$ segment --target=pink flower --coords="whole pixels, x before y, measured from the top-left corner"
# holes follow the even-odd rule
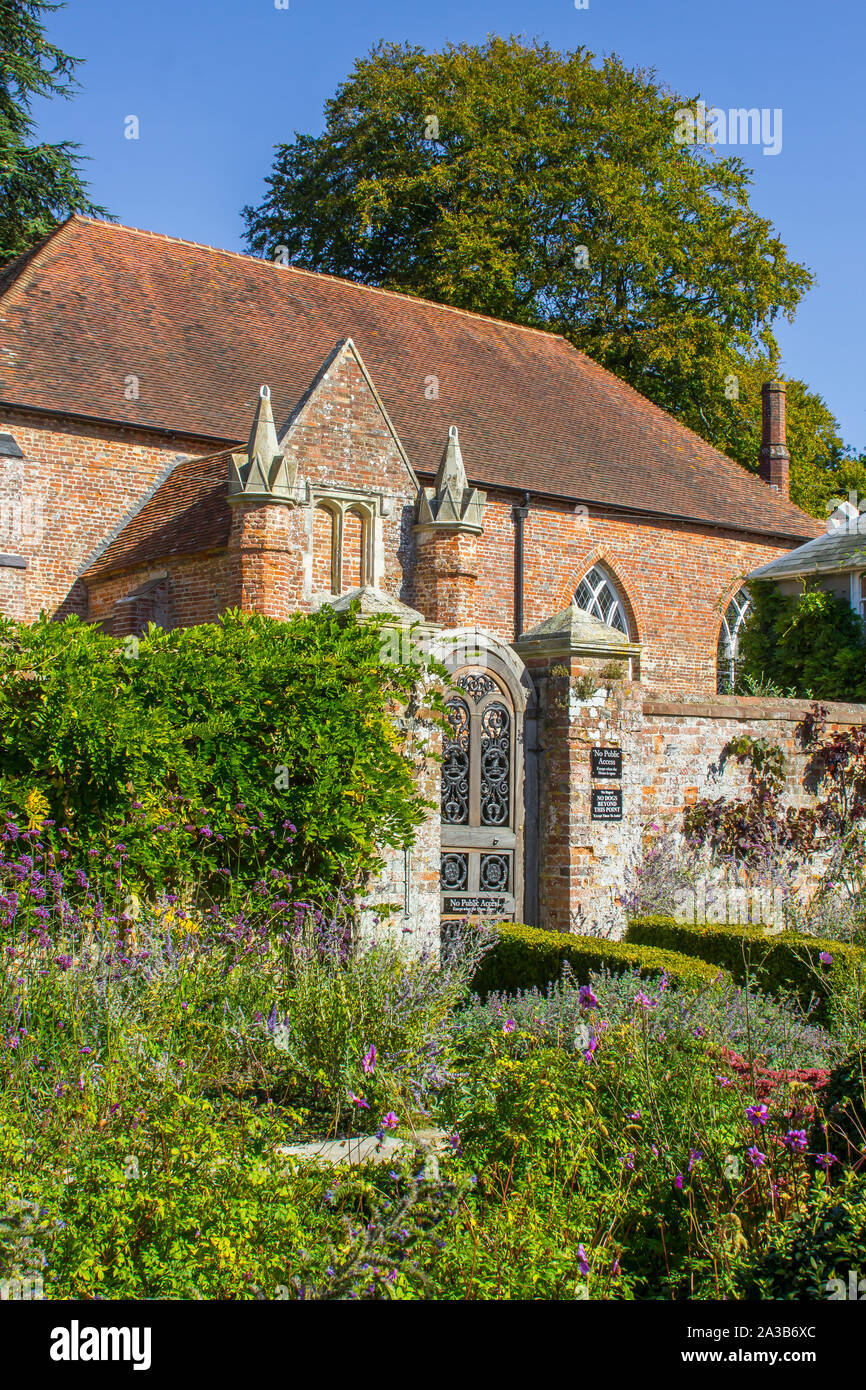
[[[515,1021],[509,1018],[506,1021],[503,1027],[503,1033],[507,1035],[513,1032],[516,1026]]]
[[[369,1109],[370,1108],[368,1102],[364,1099],[355,1095],[349,1090],[348,1095],[351,1102],[357,1106]]]
[[[381,1122],[382,1129],[392,1129],[396,1128],[399,1119],[393,1111],[388,1111],[383,1118]]]
[[[368,1075],[374,1071],[376,1062],[376,1049],[374,1045],[371,1045],[362,1060],[363,1064],[364,1073]]]

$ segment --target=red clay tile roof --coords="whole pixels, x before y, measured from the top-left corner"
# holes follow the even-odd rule
[[[338,340],[353,337],[417,473],[435,474],[449,425],[457,424],[470,481],[489,488],[499,486],[793,539],[814,536],[817,523],[559,337],[398,294],[77,215],[0,277],[0,402],[210,438],[220,443],[245,440],[261,383],[270,384],[279,422],[287,417]],[[140,379],[140,399],[125,400],[124,379],[132,373]],[[439,399],[425,400],[425,377],[438,376]]]
[[[156,487],[115,536],[81,573],[90,581],[111,572],[178,556],[222,549],[228,544],[232,514],[226,499],[230,449],[204,458],[194,458],[177,465],[165,481]]]

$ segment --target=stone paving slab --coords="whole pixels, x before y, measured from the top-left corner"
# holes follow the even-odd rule
[[[437,1180],[439,1176],[438,1154],[449,1146],[445,1132],[437,1129],[419,1130],[413,1137],[402,1139],[391,1136],[378,1139],[374,1136],[360,1136],[344,1139],[322,1140],[277,1146],[275,1153],[282,1159],[292,1158],[327,1166],[347,1163],[358,1165],[371,1163],[381,1165],[405,1158],[420,1150],[424,1155],[424,1174],[427,1179]]]

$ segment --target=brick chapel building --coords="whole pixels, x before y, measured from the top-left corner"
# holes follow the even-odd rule
[[[284,618],[360,591],[365,609],[420,618],[453,666],[452,736],[442,766],[442,821],[429,836],[423,878],[445,915],[468,903],[492,901],[507,915],[565,927],[587,881],[586,856],[596,861],[587,806],[591,778],[612,776],[594,762],[577,805],[573,725],[602,704],[568,682],[576,671],[621,669],[631,691],[714,700],[735,663],[737,629],[747,606],[743,576],[815,535],[820,528],[789,501],[783,386],[766,385],[760,476],[748,473],[559,337],[399,294],[76,215],[0,275],[0,612],[24,620],[75,613],[123,637],[153,622],[169,627],[212,621],[231,606]],[[550,693],[565,673],[565,704]]]

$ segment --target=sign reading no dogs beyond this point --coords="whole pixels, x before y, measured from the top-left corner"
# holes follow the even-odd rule
[[[596,821],[621,821],[623,816],[622,792],[621,788],[592,788],[591,793],[591,820]]]

